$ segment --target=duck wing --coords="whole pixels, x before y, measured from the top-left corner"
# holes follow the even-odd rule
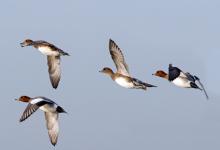
[[[29,103],[23,113],[20,119],[20,123],[21,122],[25,120],[30,116],[36,111],[37,111],[37,109],[41,106],[39,106],[36,104],[31,104]]]
[[[114,41],[110,39],[109,42],[109,50],[112,58],[116,66],[117,70],[117,72],[126,76],[130,76],[128,66],[125,61],[123,54],[121,50],[118,46]]]
[[[197,76],[194,76],[195,80],[198,81],[198,82],[202,88],[202,90],[203,90],[205,95],[208,100],[209,98],[209,97],[204,87],[204,86],[200,80]]]
[[[51,144],[55,146],[57,142],[59,131],[58,117],[58,113],[46,112],[45,111],[46,126],[47,124],[48,133],[51,143]]]
[[[50,78],[51,83],[54,89],[55,87],[55,90],[58,86],[61,76],[60,60],[60,56],[47,56],[48,66],[48,70]]]
[[[170,64],[168,69],[169,71],[169,76],[168,74],[169,78],[168,77],[169,81],[173,81],[174,80],[180,76],[182,77],[186,77],[180,69],[176,67],[174,67]]]

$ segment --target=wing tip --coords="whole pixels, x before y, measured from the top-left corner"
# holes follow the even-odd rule
[[[58,137],[57,139],[57,135],[55,138],[50,135],[49,134],[51,144],[55,147],[57,143]]]
[[[56,80],[58,79],[53,79],[50,75],[50,78],[51,84],[54,89],[57,89],[59,84],[60,79],[59,78],[57,82]]]
[[[55,90],[56,89],[58,88],[58,84],[54,85],[53,83],[52,86]]]
[[[51,141],[51,144],[55,147],[57,143],[58,142],[55,142]]]
[[[110,49],[115,46],[116,47],[118,47],[116,43],[110,38],[109,41],[109,49]]]

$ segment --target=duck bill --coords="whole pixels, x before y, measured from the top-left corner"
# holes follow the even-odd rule
[[[25,47],[24,43],[20,43],[21,48],[22,47]]]

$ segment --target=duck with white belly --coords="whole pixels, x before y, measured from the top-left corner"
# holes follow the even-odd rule
[[[168,74],[162,70],[155,71],[157,72],[153,74],[153,75],[166,79],[171,82],[175,85],[179,87],[187,88],[191,88],[198,89],[204,91],[205,94],[207,99],[208,99],[208,95],[203,85],[198,77],[190,74],[191,73],[185,72],[184,72],[178,68],[177,67],[173,67],[172,64],[169,64],[169,72]],[[201,89],[196,83],[196,82],[197,80],[201,87]]]
[[[52,44],[45,41],[39,40],[40,41],[35,41],[28,39],[27,38],[24,42],[20,43],[21,47],[30,46],[32,46],[37,49],[43,54],[47,56],[48,68],[48,70],[50,78],[51,83],[54,89],[55,87],[55,90],[58,86],[61,76],[60,60],[60,56],[64,56],[65,55],[69,56],[70,55],[59,48]]]
[[[109,50],[112,58],[116,66],[117,70],[117,71],[115,74],[111,69],[107,67],[103,68],[100,72],[106,74],[111,77],[113,81],[114,81],[121,86],[127,88],[141,89],[146,90],[148,86],[149,87],[156,87],[156,86],[143,82],[135,78],[131,77],[129,73],[127,64],[126,63],[123,55],[121,50],[120,49],[114,41],[110,39],[109,42]]]
[[[28,104],[20,119],[20,122],[22,122],[28,118],[30,116],[36,111],[39,109],[40,109],[45,112],[45,116],[47,128],[48,130],[48,134],[50,138],[51,143],[55,146],[57,142],[58,139],[59,129],[58,119],[59,113],[66,113],[66,112],[62,107],[58,105],[53,101],[45,97],[40,97],[42,96],[31,98],[27,96],[22,96],[18,99],[15,99],[15,100],[23,102],[28,103]]]

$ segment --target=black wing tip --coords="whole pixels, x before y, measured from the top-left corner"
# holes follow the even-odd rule
[[[109,41],[109,48],[113,47],[114,45],[117,46],[115,42],[110,38]]]
[[[26,120],[28,118],[20,118],[19,122],[22,122]]]
[[[50,140],[51,144],[55,147],[57,144],[57,138],[54,142],[51,138]]]
[[[51,142],[51,144],[55,147],[57,143],[55,143]]]
[[[52,87],[55,89],[57,89],[59,84],[60,83],[55,83],[52,81],[51,80]]]
[[[54,86],[53,84],[53,88],[56,89],[58,88],[58,85]]]

